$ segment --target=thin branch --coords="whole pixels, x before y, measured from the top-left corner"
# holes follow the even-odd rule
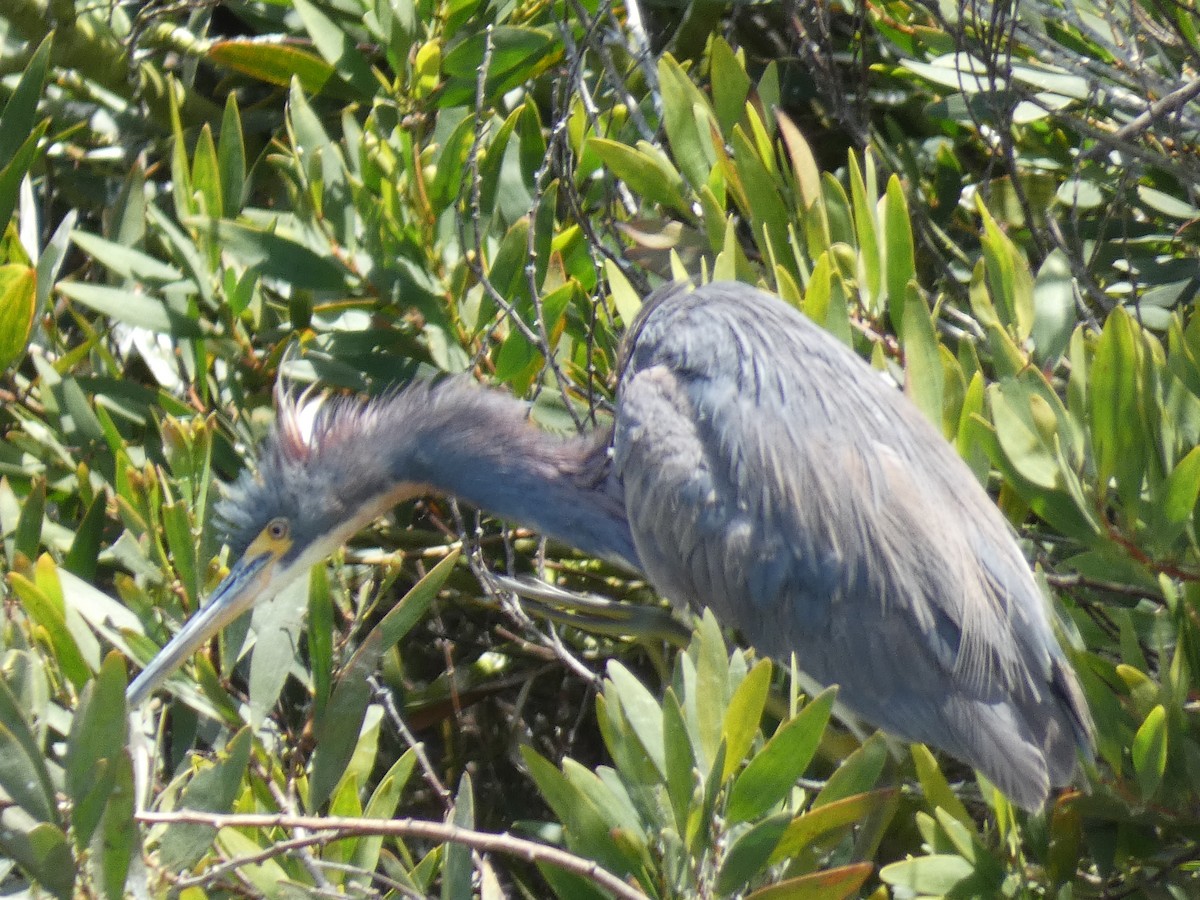
[[[516,309],[498,290],[491,281],[485,269],[481,230],[482,175],[479,162],[483,139],[490,118],[479,113],[485,108],[486,82],[494,51],[493,30],[491,24],[486,28],[484,52],[477,78],[475,104],[477,123],[468,157],[469,191],[468,203],[471,220],[474,253],[467,256],[468,264],[487,295],[510,322],[531,344],[537,344],[537,336],[519,315]],[[464,217],[460,216],[457,221],[460,246],[467,246]]]
[[[534,864],[548,864],[587,879],[610,893],[619,900],[648,900],[645,894],[592,861],[560,849],[504,833],[479,832],[444,823],[407,818],[388,820],[333,816],[329,817],[270,814],[219,814],[185,810],[166,812],[140,812],[135,817],[144,824],[188,824],[205,825],[215,828],[243,828],[292,830],[306,829],[312,832],[306,840],[321,838],[328,842],[352,836],[370,835],[420,839],[463,845],[483,853],[497,853],[515,857]]]
[[[1190,101],[1200,94],[1200,78],[1189,82],[1156,101],[1135,118],[1118,129],[1113,135],[1114,140],[1132,140],[1152,126],[1160,122],[1163,117],[1179,111]],[[1105,148],[1094,148],[1085,155],[1096,157]]]
[[[267,771],[256,760],[254,767],[262,781],[266,785],[277,805],[288,814],[295,814],[296,810],[294,798],[285,793]],[[327,889],[333,887],[320,868],[319,862],[307,849],[307,845],[301,842],[295,845],[296,851],[301,863],[308,872],[318,887]],[[306,831],[298,829],[296,833],[296,841],[301,841],[309,835]]]
[[[297,837],[276,843],[258,853],[229,858],[197,875],[189,877],[180,877],[174,881],[174,885],[178,890],[211,885],[227,874],[237,874],[237,870],[246,866],[260,864],[274,858],[296,852],[305,852],[311,847],[327,843],[332,839],[331,835],[324,832],[313,832],[307,829],[296,828]],[[322,875],[319,884],[328,886],[330,882]]]
[[[1046,572],[1045,576],[1048,583],[1055,587],[1062,588],[1082,587],[1103,592],[1143,599],[1149,599],[1161,604],[1165,601],[1161,592],[1143,586],[1092,578],[1076,573],[1063,574]]]
[[[439,798],[444,808],[448,811],[452,804],[452,795],[441,780],[424,750],[424,744],[416,739],[395,704],[393,694],[382,684],[377,675],[372,674],[366,679],[373,693],[373,699],[381,705],[385,716],[389,722],[413,752],[422,771],[425,780]]]

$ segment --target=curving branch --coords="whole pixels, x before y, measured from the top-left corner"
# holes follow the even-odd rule
[[[254,828],[309,832],[303,839],[305,844],[332,842],[354,835],[368,835],[426,839],[443,843],[456,843],[480,852],[490,852],[513,856],[535,864],[549,864],[587,879],[619,900],[648,900],[644,893],[603,868],[597,863],[560,849],[505,833],[480,832],[444,823],[406,818],[390,820],[332,816],[328,817],[278,814],[219,814],[187,810],[166,812],[138,812],[135,818],[144,824],[183,824],[204,825],[216,828]],[[296,846],[290,842],[280,846],[284,850]]]

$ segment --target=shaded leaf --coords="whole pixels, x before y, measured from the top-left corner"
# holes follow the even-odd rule
[[[188,782],[180,802],[182,808],[203,812],[226,813],[230,811],[239,791],[249,763],[251,748],[251,733],[249,728],[242,728],[227,744],[216,761],[204,768]],[[217,830],[207,825],[184,823],[174,823],[169,826],[163,835],[159,849],[162,866],[168,870],[179,871],[191,867],[208,853]]]

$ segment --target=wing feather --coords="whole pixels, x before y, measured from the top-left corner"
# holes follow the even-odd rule
[[[1043,800],[1050,784],[1071,778],[1077,742],[1087,746],[1090,724],[1076,685],[1049,625],[1042,597],[1005,521],[955,453],[901,394],[848,350],[781,301],[743,286],[710,285],[689,295],[674,290],[651,298],[625,350],[614,446],[614,470],[623,483],[627,513],[637,549],[651,582],[674,600],[711,608],[764,652],[784,659],[795,649],[802,667],[817,680],[841,685],[840,698],[860,715],[902,737],[933,743],[978,767],[1024,806]]]

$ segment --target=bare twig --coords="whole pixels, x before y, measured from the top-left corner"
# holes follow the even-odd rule
[[[144,824],[186,824],[205,825],[215,828],[245,828],[293,830],[306,829],[312,833],[304,840],[309,843],[317,841],[330,842],[351,836],[376,835],[460,844],[482,853],[497,853],[518,858],[534,864],[548,864],[587,879],[620,900],[646,900],[645,894],[594,862],[560,849],[504,833],[479,832],[444,823],[407,818],[388,820],[351,817],[328,817],[269,814],[221,814],[184,810],[168,812],[141,812],[135,817]]]
[[[492,284],[484,267],[483,250],[481,235],[482,213],[481,209],[482,187],[482,178],[479,161],[483,138],[489,119],[477,112],[485,109],[486,81],[494,51],[492,26],[488,25],[485,35],[484,55],[480,67],[476,87],[475,107],[478,121],[469,153],[467,166],[470,177],[469,207],[471,218],[473,255],[468,258],[468,263],[476,278],[492,301],[531,344],[537,344],[537,336],[521,318],[514,307]],[[467,246],[463,217],[458,218],[459,241],[462,246]]]
[[[392,693],[381,683],[376,675],[370,675],[367,680],[373,694],[373,699],[381,705],[385,716],[413,752],[422,771],[424,779],[441,801],[448,811],[452,803],[452,795],[441,780],[424,750],[424,746],[415,736],[396,707]]]
[[[277,805],[288,814],[295,814],[296,810],[294,798],[285,793],[267,771],[257,761],[253,764],[262,781],[266,785]],[[321,869],[319,861],[308,851],[306,844],[298,843],[295,847],[299,860],[319,888],[333,888]],[[296,829],[296,841],[301,841],[309,836],[306,830]]]

